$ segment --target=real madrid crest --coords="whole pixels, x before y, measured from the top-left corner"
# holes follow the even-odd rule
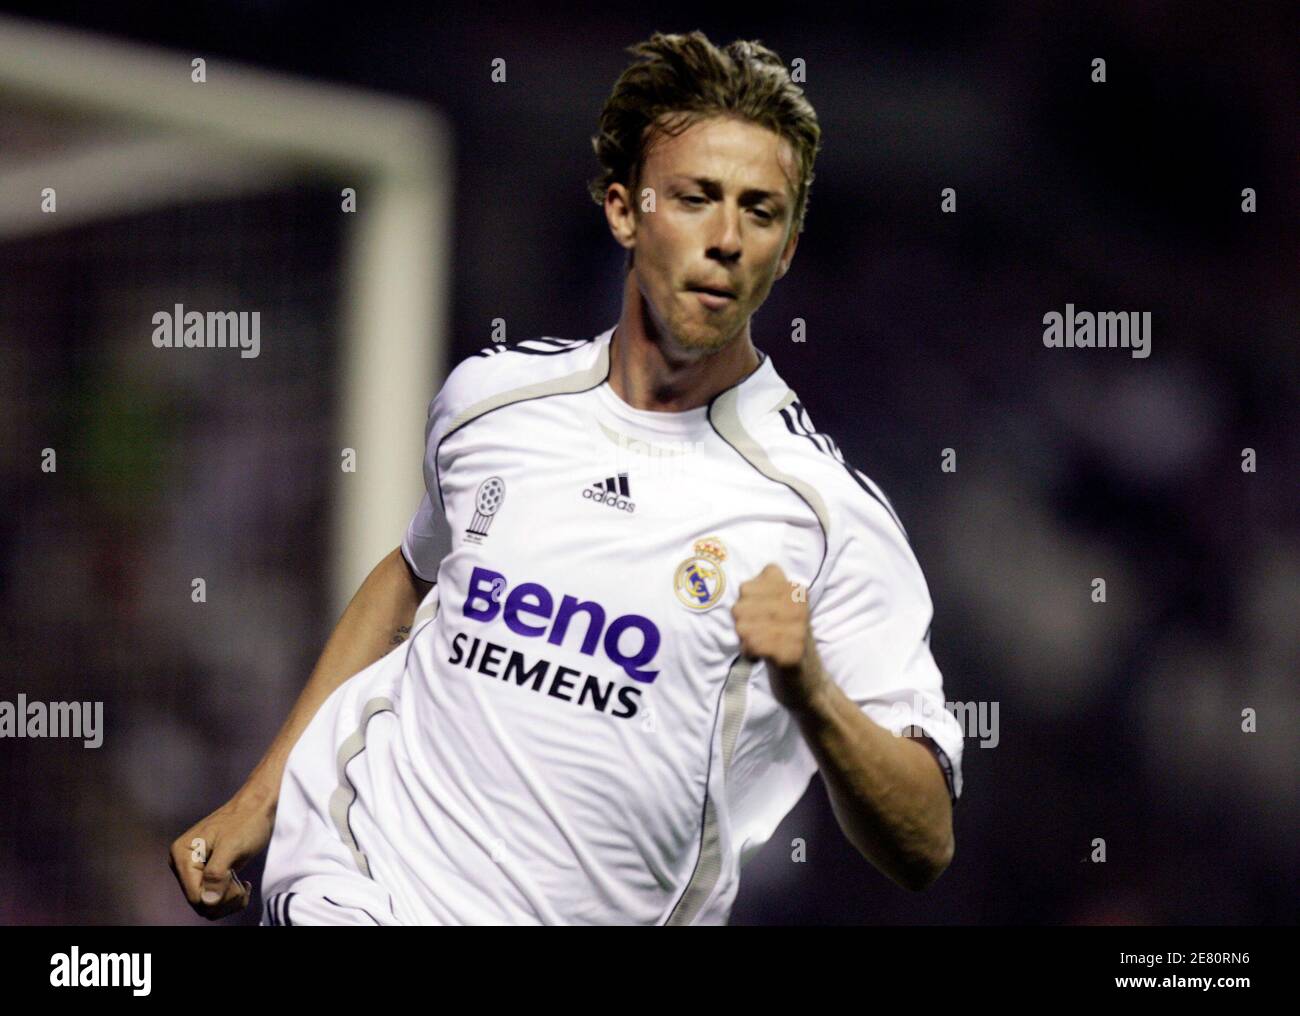
[[[714,535],[694,541],[693,555],[682,562],[675,571],[674,589],[680,601],[690,609],[702,611],[711,608],[719,601],[725,588],[725,574],[722,566],[727,556],[727,552],[721,540]]]

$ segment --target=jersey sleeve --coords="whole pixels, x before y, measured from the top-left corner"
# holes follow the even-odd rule
[[[401,543],[402,554],[413,572],[427,582],[436,582],[438,566],[450,548],[448,528],[441,509],[433,505],[426,490],[406,530]]]
[[[499,406],[508,393],[574,372],[576,362],[566,354],[582,355],[583,350],[591,354],[576,364],[589,367],[601,346],[591,340],[567,340],[543,336],[511,345],[493,344],[465,357],[453,368],[429,406],[426,422],[423,468],[425,490],[401,541],[402,552],[412,570],[426,581],[435,582],[439,565],[451,549],[452,539],[446,515],[440,471],[454,468],[446,454],[439,455],[444,439],[468,421]]]
[[[933,607],[921,569],[899,524],[884,503],[864,487],[850,491],[837,507],[838,533],[833,533],[823,589],[812,607],[811,620],[817,651],[829,675],[873,721],[898,735],[916,727],[939,764],[953,802],[960,796],[963,733],[959,722],[946,710],[941,675],[928,644]]]
[[[429,405],[426,421],[423,467],[425,491],[409,523],[401,542],[401,551],[411,569],[425,581],[436,582],[438,567],[451,548],[451,535],[444,512],[443,498],[438,488],[439,481],[436,460],[439,445],[465,407],[469,395],[474,389],[472,373],[483,360],[472,354],[453,369]]]

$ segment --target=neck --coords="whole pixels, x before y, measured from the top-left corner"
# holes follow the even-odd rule
[[[611,387],[620,398],[635,409],[668,412],[681,412],[706,405],[713,396],[741,381],[756,369],[761,361],[752,343],[748,320],[740,334],[716,351],[685,359],[671,347],[675,345],[665,338],[649,314],[642,296],[634,267],[626,276],[622,313],[611,339],[609,381]]]

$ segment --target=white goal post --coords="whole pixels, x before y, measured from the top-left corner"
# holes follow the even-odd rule
[[[453,174],[452,132],[446,118],[416,102],[260,71],[211,54],[170,51],[0,16],[0,103],[102,122],[86,143],[14,163],[0,152],[0,241],[208,198],[261,193],[306,174],[357,188],[356,213],[345,214],[342,327],[337,445],[357,450],[357,472],[336,471],[329,595],[337,617],[373,565],[398,542],[420,498],[425,409],[447,365]],[[52,185],[60,196],[57,215],[40,213],[41,189]],[[191,81],[192,60],[205,60],[205,82]]]

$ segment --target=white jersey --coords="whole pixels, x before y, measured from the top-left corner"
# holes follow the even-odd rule
[[[818,431],[767,355],[751,374],[698,409],[668,413],[632,409],[608,385],[612,328],[589,340],[541,339],[486,349],[457,365],[430,407],[424,468],[427,491],[401,544],[411,569],[434,585],[409,641],[339,688],[295,749],[285,781],[290,807],[312,810],[315,821],[279,816],[265,883],[268,898],[312,889],[293,862],[313,836],[330,835],[347,849],[333,855],[380,890],[353,904],[375,923],[724,924],[738,891],[740,871],[802,795],[817,765],[796,723],[772,697],[765,663],[743,659],[731,612],[741,584],[773,562],[806,591],[817,650],[828,673],[871,719],[896,733],[917,725],[931,738],[954,800],[961,792],[962,730],[944,705],[941,677],[929,649],[931,598],[904,531],[885,496]]]

